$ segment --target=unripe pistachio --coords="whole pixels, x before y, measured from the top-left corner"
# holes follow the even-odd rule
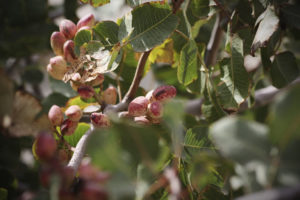
[[[153,95],[154,90],[150,90],[145,96],[149,101],[150,102],[152,102],[154,100]]]
[[[162,102],[172,98],[176,96],[176,88],[173,86],[168,85],[164,85],[159,87],[154,91],[152,96],[153,96],[155,100],[159,101],[163,101]]]
[[[60,32],[53,32],[50,39],[50,42],[52,49],[56,55],[63,55],[63,46],[66,40],[65,36]]]
[[[136,97],[133,101],[131,101],[128,107],[128,111],[131,116],[135,116],[136,117],[145,115],[147,111],[147,107],[149,103],[149,100],[143,96],[138,96],[140,97]]]
[[[65,114],[68,118],[69,119],[72,121],[76,121],[78,122],[81,118],[83,113],[82,112],[82,111],[79,106],[75,105],[73,105],[69,107],[65,112]]]
[[[86,99],[90,98],[94,96],[95,92],[93,88],[93,87],[86,85],[83,85],[79,86],[77,91],[79,95],[81,98]]]
[[[106,181],[110,178],[110,174],[109,173],[98,170],[98,169],[89,163],[85,163],[83,161],[78,170],[79,174],[79,177],[85,180],[86,181],[93,181],[95,182],[102,183]]]
[[[97,86],[102,84],[104,81],[104,75],[103,74],[99,74],[93,81],[92,80],[90,84],[93,86]]]
[[[51,134],[43,132],[38,135],[36,141],[36,153],[39,158],[39,159],[43,160],[47,160],[51,159],[54,155],[56,151],[57,147],[57,144],[55,139]]]
[[[138,124],[145,125],[150,124],[150,121],[145,117],[147,116],[141,116],[137,117],[134,117],[134,122],[136,122]]]
[[[65,74],[68,70],[67,65],[63,57],[61,56],[56,56],[50,59],[50,64],[48,64],[47,68],[47,72],[55,79],[61,80],[64,76]]]
[[[78,122],[77,121],[73,121],[69,119],[68,119],[64,120],[64,121],[60,128],[61,129],[61,133],[64,135],[72,135],[75,131],[78,125]]]
[[[63,186],[63,187],[67,188],[72,184],[74,177],[74,169],[71,167],[66,167],[68,166],[64,167],[63,167],[60,172],[61,177],[62,178]]]
[[[92,124],[96,127],[106,127],[110,126],[110,122],[108,116],[106,114],[100,113],[95,113],[97,112],[93,113],[92,113],[90,117]]]
[[[54,172],[48,167],[47,168],[43,167],[40,171],[39,175],[40,183],[45,187],[49,187],[52,173]]]
[[[152,118],[158,118],[162,117],[163,112],[163,108],[161,103],[158,101],[154,101],[156,102],[153,102],[149,104],[148,103],[148,107],[147,114]]]
[[[81,18],[77,23],[77,29],[81,29],[79,28],[86,26],[91,28],[94,24],[95,23],[95,19],[93,14],[88,14],[90,15],[87,15]]]
[[[103,93],[103,101],[107,104],[116,104],[117,98],[117,91],[115,87],[111,86],[107,88]]]
[[[60,107],[56,105],[53,105],[50,109],[48,113],[48,117],[53,126],[60,126],[62,124],[63,120],[63,113]]]
[[[75,45],[73,41],[71,40],[69,40],[65,42],[63,48],[64,53],[64,57],[67,62],[72,63],[77,59],[77,56],[75,54],[75,50],[74,52]]]
[[[67,38],[65,39],[71,39],[75,36],[77,29],[77,27],[72,21],[65,19],[61,21],[59,28],[60,32]]]

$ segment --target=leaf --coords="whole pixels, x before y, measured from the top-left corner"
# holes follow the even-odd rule
[[[103,46],[96,41],[92,41],[87,44],[87,50],[91,58],[94,62],[95,63],[89,72],[90,72],[91,75],[96,75],[114,71],[119,65],[121,61],[123,53],[123,49],[121,48],[117,45],[113,47],[109,52],[109,50],[105,50]]]
[[[90,126],[89,124],[85,123],[79,123],[75,131],[72,135],[65,135],[64,138],[72,147],[76,147],[77,144],[81,137],[89,130]]]
[[[103,21],[96,24],[96,25],[93,29],[96,35],[104,46],[107,47],[112,47],[116,44],[118,43],[118,35],[119,27],[115,22],[111,21]]]
[[[77,97],[74,97],[68,100],[68,102],[66,104],[66,108],[72,105],[78,105],[81,109],[82,110],[87,107],[91,105],[97,105],[99,104],[95,101],[96,100],[92,98],[92,99],[85,100],[85,101],[80,98],[80,96],[75,96]]]
[[[53,79],[53,78],[49,76],[49,80],[50,86],[52,90],[54,93],[58,93],[62,94],[67,97],[70,98],[76,96],[77,94],[72,88],[70,85],[71,84],[67,84],[60,80]]]
[[[300,112],[299,108],[300,94],[300,89],[299,85],[298,85],[281,94],[276,100],[271,109],[270,116],[271,139],[275,144],[279,144],[280,147],[284,147],[290,142],[297,138],[300,139]]]
[[[226,108],[227,107],[233,106],[237,108],[243,102],[244,102],[249,95],[249,87],[250,87],[248,74],[244,66],[243,42],[238,36],[233,36],[230,43],[231,51],[231,59],[225,58],[220,62],[221,76],[221,81],[223,81],[226,86],[219,87],[220,97],[223,101],[222,102]]]
[[[7,189],[0,187],[0,199],[3,200],[7,200],[8,194],[8,193]]]
[[[91,30],[88,30],[84,29],[76,33],[75,38],[74,36],[74,40],[75,46],[79,47],[86,43],[88,43],[92,38],[92,34]]]
[[[272,7],[268,6],[264,13],[262,13],[258,20],[262,19],[260,22],[253,41],[251,49],[251,53],[254,54],[254,53],[258,48],[266,46],[270,38],[277,29],[278,29],[279,25],[279,20],[274,11]]]
[[[145,3],[150,2],[156,1],[157,3],[157,1],[164,2],[167,0],[126,0],[127,4],[132,7],[135,7]]]
[[[170,38],[166,40],[162,44],[154,48],[151,52],[148,58],[149,63],[150,65],[153,63],[165,63],[172,64],[173,60],[173,40]]]
[[[296,79],[299,75],[299,68],[298,68],[296,59],[293,53],[288,51],[275,55],[275,57],[271,67],[270,73],[273,85],[278,88],[281,88],[285,86],[289,83]]]
[[[297,5],[288,5],[288,4],[279,8],[282,14],[282,19],[289,25],[298,29],[300,29],[300,14],[299,12],[300,8],[299,4]]]
[[[98,7],[104,5],[111,2],[109,1],[111,0],[79,0],[84,3],[89,3],[94,7]]]
[[[214,85],[213,85],[212,81],[208,76],[208,74],[206,74],[205,82],[206,80],[205,86],[204,97],[204,101],[201,107],[201,110],[205,118],[210,122],[214,121],[224,116],[226,116],[226,114],[223,109],[220,102],[219,98],[217,96],[217,92]]]
[[[41,114],[42,108],[41,104],[36,98],[29,94],[18,90],[15,94],[13,102],[13,109],[12,113],[10,117],[11,121],[10,125],[8,128],[10,135],[15,137],[30,136],[35,136],[41,131],[47,131],[51,129],[50,121],[48,119],[47,115]]]
[[[134,50],[138,52],[142,52],[147,51],[164,42],[175,29],[178,23],[177,16],[172,13],[170,8],[167,4],[153,3],[148,3],[140,6],[136,8],[130,13],[124,17],[121,23],[119,33],[119,40],[125,42],[129,42],[132,46]]]
[[[198,17],[206,17],[208,14],[210,10],[209,4],[209,0],[192,0],[190,4],[192,12],[192,14]]]
[[[185,136],[183,145],[186,152],[193,156],[195,154],[200,153],[198,152],[209,150],[214,148],[209,138],[208,137],[208,127],[206,126],[196,126],[196,127],[188,129]]]
[[[190,40],[183,48],[181,51],[180,55],[180,59],[178,68],[177,75],[179,82],[186,86],[187,85],[191,83],[195,80],[197,79],[198,75],[197,71],[198,67],[198,62],[197,55],[198,49],[196,44],[194,40]]]
[[[67,104],[68,98],[63,95],[60,93],[52,93],[46,97],[42,102],[43,110],[44,113],[48,113],[48,112],[52,105],[56,105],[61,107],[65,106],[66,102]]]
[[[268,128],[264,125],[260,124],[256,122],[252,122],[240,119],[236,117],[227,117],[218,121],[212,125],[209,132],[213,139],[216,145],[224,156],[236,162],[241,164],[245,164],[252,161],[260,161],[264,163],[269,161],[270,145],[268,141]]]

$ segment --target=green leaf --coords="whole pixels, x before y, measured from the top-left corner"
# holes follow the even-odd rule
[[[265,11],[265,12],[260,15],[256,23],[258,23],[260,19],[261,20],[260,22],[253,41],[251,49],[251,53],[254,54],[254,53],[258,48],[266,46],[266,45],[273,34],[278,28],[279,26],[279,20],[275,13],[273,8],[269,6]]]
[[[111,2],[109,1],[111,0],[79,0],[84,3],[89,3],[94,7],[98,7],[104,5]]]
[[[220,88],[219,86],[220,97],[224,106],[227,107],[233,106],[237,108],[243,102],[244,102],[249,95],[249,77],[247,72],[244,66],[243,41],[238,37],[234,35],[231,39],[231,59],[227,58],[223,59],[220,63],[221,75],[222,75],[221,80],[226,86],[225,88],[223,84]]]
[[[264,125],[254,122],[243,120],[236,117],[227,117],[218,121],[211,126],[210,133],[216,145],[224,156],[236,162],[241,164],[245,164],[251,161],[260,161],[264,163],[269,161],[270,145],[268,141],[268,128]]]
[[[84,30],[86,29],[82,30],[76,33],[75,38],[74,36],[74,40],[75,46],[79,47],[86,43],[88,43],[92,38],[92,34],[91,30]]]
[[[209,4],[209,0],[191,0],[190,4],[192,12],[192,14],[198,17],[206,17],[208,14],[210,10]]]
[[[298,68],[296,59],[293,53],[288,51],[275,55],[274,61],[273,61],[270,73],[271,74],[272,82],[273,85],[278,88],[281,88],[285,86],[289,83],[296,79],[299,75],[299,68]]]
[[[297,5],[287,5],[280,7],[280,8],[282,15],[282,19],[289,25],[298,29],[300,29],[300,16],[299,9],[300,11],[300,6],[299,4]]]
[[[125,42],[129,42],[132,46],[135,51],[142,52],[147,51],[160,44],[164,42],[165,39],[167,39],[177,26],[178,22],[177,16],[172,13],[170,8],[167,4],[153,3],[148,3],[140,6],[136,8],[130,13],[124,17],[121,23],[119,33],[119,40]]]
[[[198,67],[198,63],[197,54],[198,49],[196,44],[194,40],[190,40],[183,48],[181,51],[180,56],[180,61],[178,68],[177,75],[179,82],[186,86],[193,82],[193,81],[197,79],[198,75],[197,71]]]
[[[50,86],[53,92],[62,94],[67,97],[70,98],[76,96],[77,94],[72,88],[70,85],[71,84],[67,84],[60,80],[53,79],[53,78],[49,76],[49,78]]]
[[[60,93],[57,93],[55,92],[51,94],[44,99],[43,100],[41,103],[42,103],[43,111],[44,113],[48,113],[48,112],[52,105],[57,105],[61,107],[65,106],[66,102],[67,104],[68,99],[67,97]]]
[[[186,152],[191,155],[193,156],[193,155],[202,151],[204,151],[214,149],[214,148],[209,138],[208,137],[208,127],[206,126],[199,126],[192,128],[188,129],[185,136],[183,145]]]
[[[151,2],[156,1],[158,0],[126,0],[127,4],[132,7],[135,7],[147,2]],[[162,1],[164,0],[160,0]]]
[[[80,96],[75,96],[77,97],[74,97],[68,100],[67,104],[66,102],[66,107],[68,107],[72,105],[78,105],[82,110],[87,107],[91,105],[98,105],[98,104],[94,98],[89,99],[85,100],[81,99]]]
[[[79,123],[75,131],[72,135],[65,135],[64,138],[72,147],[76,147],[77,144],[81,137],[89,130],[90,126],[89,124],[85,123]]]
[[[271,136],[272,140],[275,144],[279,144],[280,148],[286,145],[290,142],[294,140],[294,138],[300,138],[300,112],[299,108],[300,94],[300,86],[296,86],[280,95],[276,100],[272,107],[270,114],[270,118]]]
[[[112,47],[116,44],[118,43],[118,35],[119,27],[115,22],[111,21],[103,21],[99,23],[93,28],[93,29],[96,35],[104,46],[107,47]]]

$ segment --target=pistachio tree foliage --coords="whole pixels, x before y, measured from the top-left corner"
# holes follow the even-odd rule
[[[295,0],[174,0],[170,1],[126,0],[132,10],[116,21],[97,21],[91,13],[75,22],[65,18],[51,35],[50,42],[54,55],[45,68],[52,79],[72,87],[75,96],[67,99],[65,105],[56,105],[55,101],[45,110],[31,110],[32,128],[22,132],[34,132],[33,154],[40,165],[39,178],[42,185],[33,196],[37,199],[128,199],[215,200],[300,199],[300,156],[300,88],[299,84],[300,68],[300,2]],[[14,111],[21,110],[26,105],[37,103],[27,94],[18,91],[14,96]],[[151,72],[159,85],[149,90],[141,87],[141,79]],[[110,4],[110,0],[80,0],[94,7]],[[0,180],[0,199],[11,197],[10,188],[4,187]],[[13,121],[21,127],[11,126],[3,127],[11,134],[23,127],[21,122]]]

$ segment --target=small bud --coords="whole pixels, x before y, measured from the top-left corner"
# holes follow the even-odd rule
[[[77,59],[77,56],[75,54],[75,50],[74,52],[75,45],[73,41],[71,40],[69,40],[65,42],[63,48],[64,53],[64,57],[67,62],[72,63]]]
[[[90,98],[94,96],[95,92],[93,88],[93,87],[86,85],[82,85],[80,86],[79,86],[77,91],[81,98],[86,99]]]
[[[73,105],[69,107],[65,112],[65,114],[68,118],[69,119],[72,121],[76,121],[78,122],[81,118],[83,113],[82,112],[82,111],[79,106],[75,105]]]
[[[68,70],[67,65],[63,57],[61,56],[56,56],[50,59],[50,64],[48,64],[47,68],[47,72],[55,79],[62,80],[65,74]]]
[[[77,27],[72,21],[65,19],[61,21],[59,28],[60,32],[67,38],[65,39],[73,39],[74,35],[75,36],[77,29]]]
[[[154,99],[153,98],[153,94],[154,90],[150,90],[146,95],[145,97],[150,101],[148,102],[152,102]]]
[[[154,99],[158,101],[162,101],[162,102],[172,98],[176,96],[176,88],[173,86],[167,85],[163,85],[165,86],[161,86],[156,89],[153,93],[153,95]]]
[[[112,104],[112,105],[116,104],[117,98],[117,91],[115,87],[110,86],[110,87],[107,88],[103,93],[103,101],[107,104]]]
[[[147,99],[143,96],[138,96],[140,97],[136,97],[133,101],[131,101],[128,107],[128,111],[131,116],[135,116],[136,117],[145,115],[147,111],[147,107],[149,103],[149,100]]]
[[[61,133],[64,135],[72,135],[75,131],[77,127],[78,123],[76,120],[76,122],[74,121],[69,120],[71,119],[68,119],[64,120],[64,121],[60,128],[61,128]]]
[[[102,84],[104,81],[104,75],[103,74],[99,74],[92,82],[91,80],[91,85],[93,86],[97,86]]]
[[[60,107],[56,105],[53,105],[50,109],[48,113],[48,117],[53,126],[60,126],[62,124],[63,120],[63,113]]]
[[[41,133],[37,136],[36,143],[36,153],[39,158],[39,159],[43,160],[47,160],[51,159],[54,155],[56,151],[57,147],[57,145],[56,141],[52,135],[48,133]]]
[[[50,39],[50,42],[52,49],[56,55],[63,55],[63,46],[66,40],[65,36],[60,32],[53,32]]]
[[[150,121],[144,116],[140,116],[138,117],[134,117],[134,122],[138,123],[136,124],[146,125],[150,124]]]
[[[106,127],[110,126],[110,122],[107,115],[102,113],[98,113],[94,112],[96,113],[92,113],[90,117],[92,124],[96,127]]]
[[[81,18],[77,23],[77,29],[80,29],[82,27],[87,26],[91,28],[94,24],[95,23],[95,19],[93,14],[88,14],[90,15],[87,15]]]
[[[148,106],[147,114],[152,118],[158,118],[162,117],[163,112],[163,108],[161,103],[159,101],[155,101],[155,102],[150,103]]]

